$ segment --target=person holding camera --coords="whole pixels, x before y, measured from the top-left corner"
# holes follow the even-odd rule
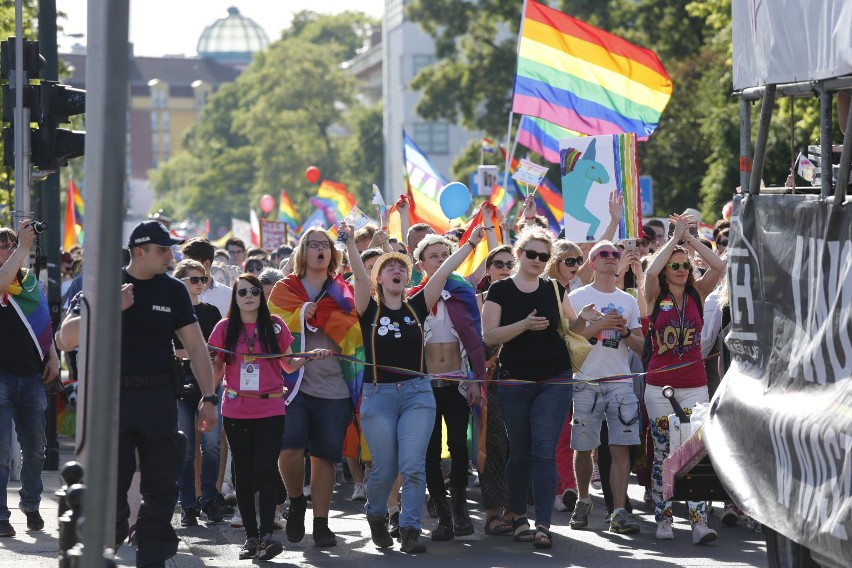
[[[21,486],[19,507],[26,517],[28,531],[43,530],[44,522],[39,512],[42,489],[41,475],[45,458],[45,410],[47,406],[46,386],[56,380],[59,374],[59,361],[53,344],[50,317],[46,299],[33,272],[23,267],[29,256],[38,228],[33,226],[35,222],[26,219],[21,222],[18,234],[9,228],[0,228],[0,327],[3,331],[3,347],[0,351],[0,452],[0,537],[13,537],[16,533],[9,521],[10,513],[7,504],[7,487],[10,476],[11,446],[11,433],[15,427],[22,452]]]

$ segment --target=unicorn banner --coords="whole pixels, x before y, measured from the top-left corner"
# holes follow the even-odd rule
[[[593,242],[600,239],[610,220],[609,197],[613,191],[623,196],[623,217],[617,233],[619,239],[637,236],[641,225],[641,206],[635,133],[594,136],[560,139],[560,168],[563,198],[565,238],[575,242]]]

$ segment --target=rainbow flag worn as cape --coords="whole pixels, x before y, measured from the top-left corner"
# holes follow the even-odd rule
[[[303,323],[310,328],[320,328],[340,347],[342,355],[350,356],[363,361],[365,355],[360,327],[354,301],[353,288],[338,274],[329,283],[317,304],[317,308],[314,317],[304,322],[302,312],[303,306],[312,301],[298,276],[291,273],[284,279],[275,284],[268,301],[270,312],[281,317],[294,337],[293,349],[295,353],[303,341]],[[344,378],[355,408],[358,409],[364,369],[362,365],[339,359]],[[285,374],[285,383],[289,389],[288,402],[298,391],[298,385],[302,375],[301,369],[298,373]]]
[[[6,292],[0,296],[0,310],[10,306],[15,309],[28,331],[41,359],[44,360],[52,342],[52,330],[50,316],[47,301],[38,284],[36,277],[32,271],[22,269],[24,275],[23,282],[19,283],[17,279],[10,284]]]
[[[456,273],[452,273],[445,284],[443,298],[451,321],[463,349],[462,358],[467,358],[475,380],[484,381],[486,377],[483,340],[481,334],[481,318],[476,299],[475,289],[463,277]],[[425,278],[420,284],[407,290],[406,295],[411,298],[426,285],[429,278]],[[438,308],[435,306],[433,312]]]

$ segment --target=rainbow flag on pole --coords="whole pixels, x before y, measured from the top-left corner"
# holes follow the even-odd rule
[[[448,182],[434,167],[425,155],[408,135],[403,130],[403,156],[405,167],[405,183],[409,200],[409,205],[411,224],[422,222],[429,224],[437,233],[442,234],[449,230],[449,221],[443,214],[438,199],[441,190]]]
[[[515,113],[542,118],[557,125],[589,135],[612,134],[632,132],[640,139],[646,139],[657,127],[660,117],[672,94],[672,82],[655,53],[532,0],[527,0],[525,12],[522,19],[512,109]]]
[[[356,203],[355,198],[346,190],[346,186],[340,183],[327,180],[323,180],[320,185],[317,191],[316,197],[310,198],[310,203],[321,209],[325,212],[329,224],[333,225],[344,219]]]
[[[66,252],[75,244],[82,244],[84,235],[83,228],[83,220],[85,209],[83,200],[73,180],[69,179],[63,244],[63,248]]]
[[[278,220],[287,224],[291,230],[296,230],[299,225],[296,215],[296,212],[290,199],[285,190],[282,190],[280,195],[279,204]]]
[[[516,135],[517,143],[539,154],[549,162],[558,164],[560,160],[559,149],[559,139],[582,136],[582,134],[562,127],[537,117],[522,116]]]

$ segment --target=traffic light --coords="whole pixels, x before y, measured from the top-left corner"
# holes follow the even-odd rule
[[[15,116],[16,92],[12,87],[14,83],[16,56],[15,38],[13,37],[5,41],[0,42],[0,82],[2,82],[2,121],[4,125],[2,134],[4,147],[3,158],[4,165],[14,167],[14,124]],[[38,41],[24,41],[23,67],[28,79],[40,75],[41,59]],[[32,87],[28,83],[24,88],[24,107],[30,107],[32,100]]]

